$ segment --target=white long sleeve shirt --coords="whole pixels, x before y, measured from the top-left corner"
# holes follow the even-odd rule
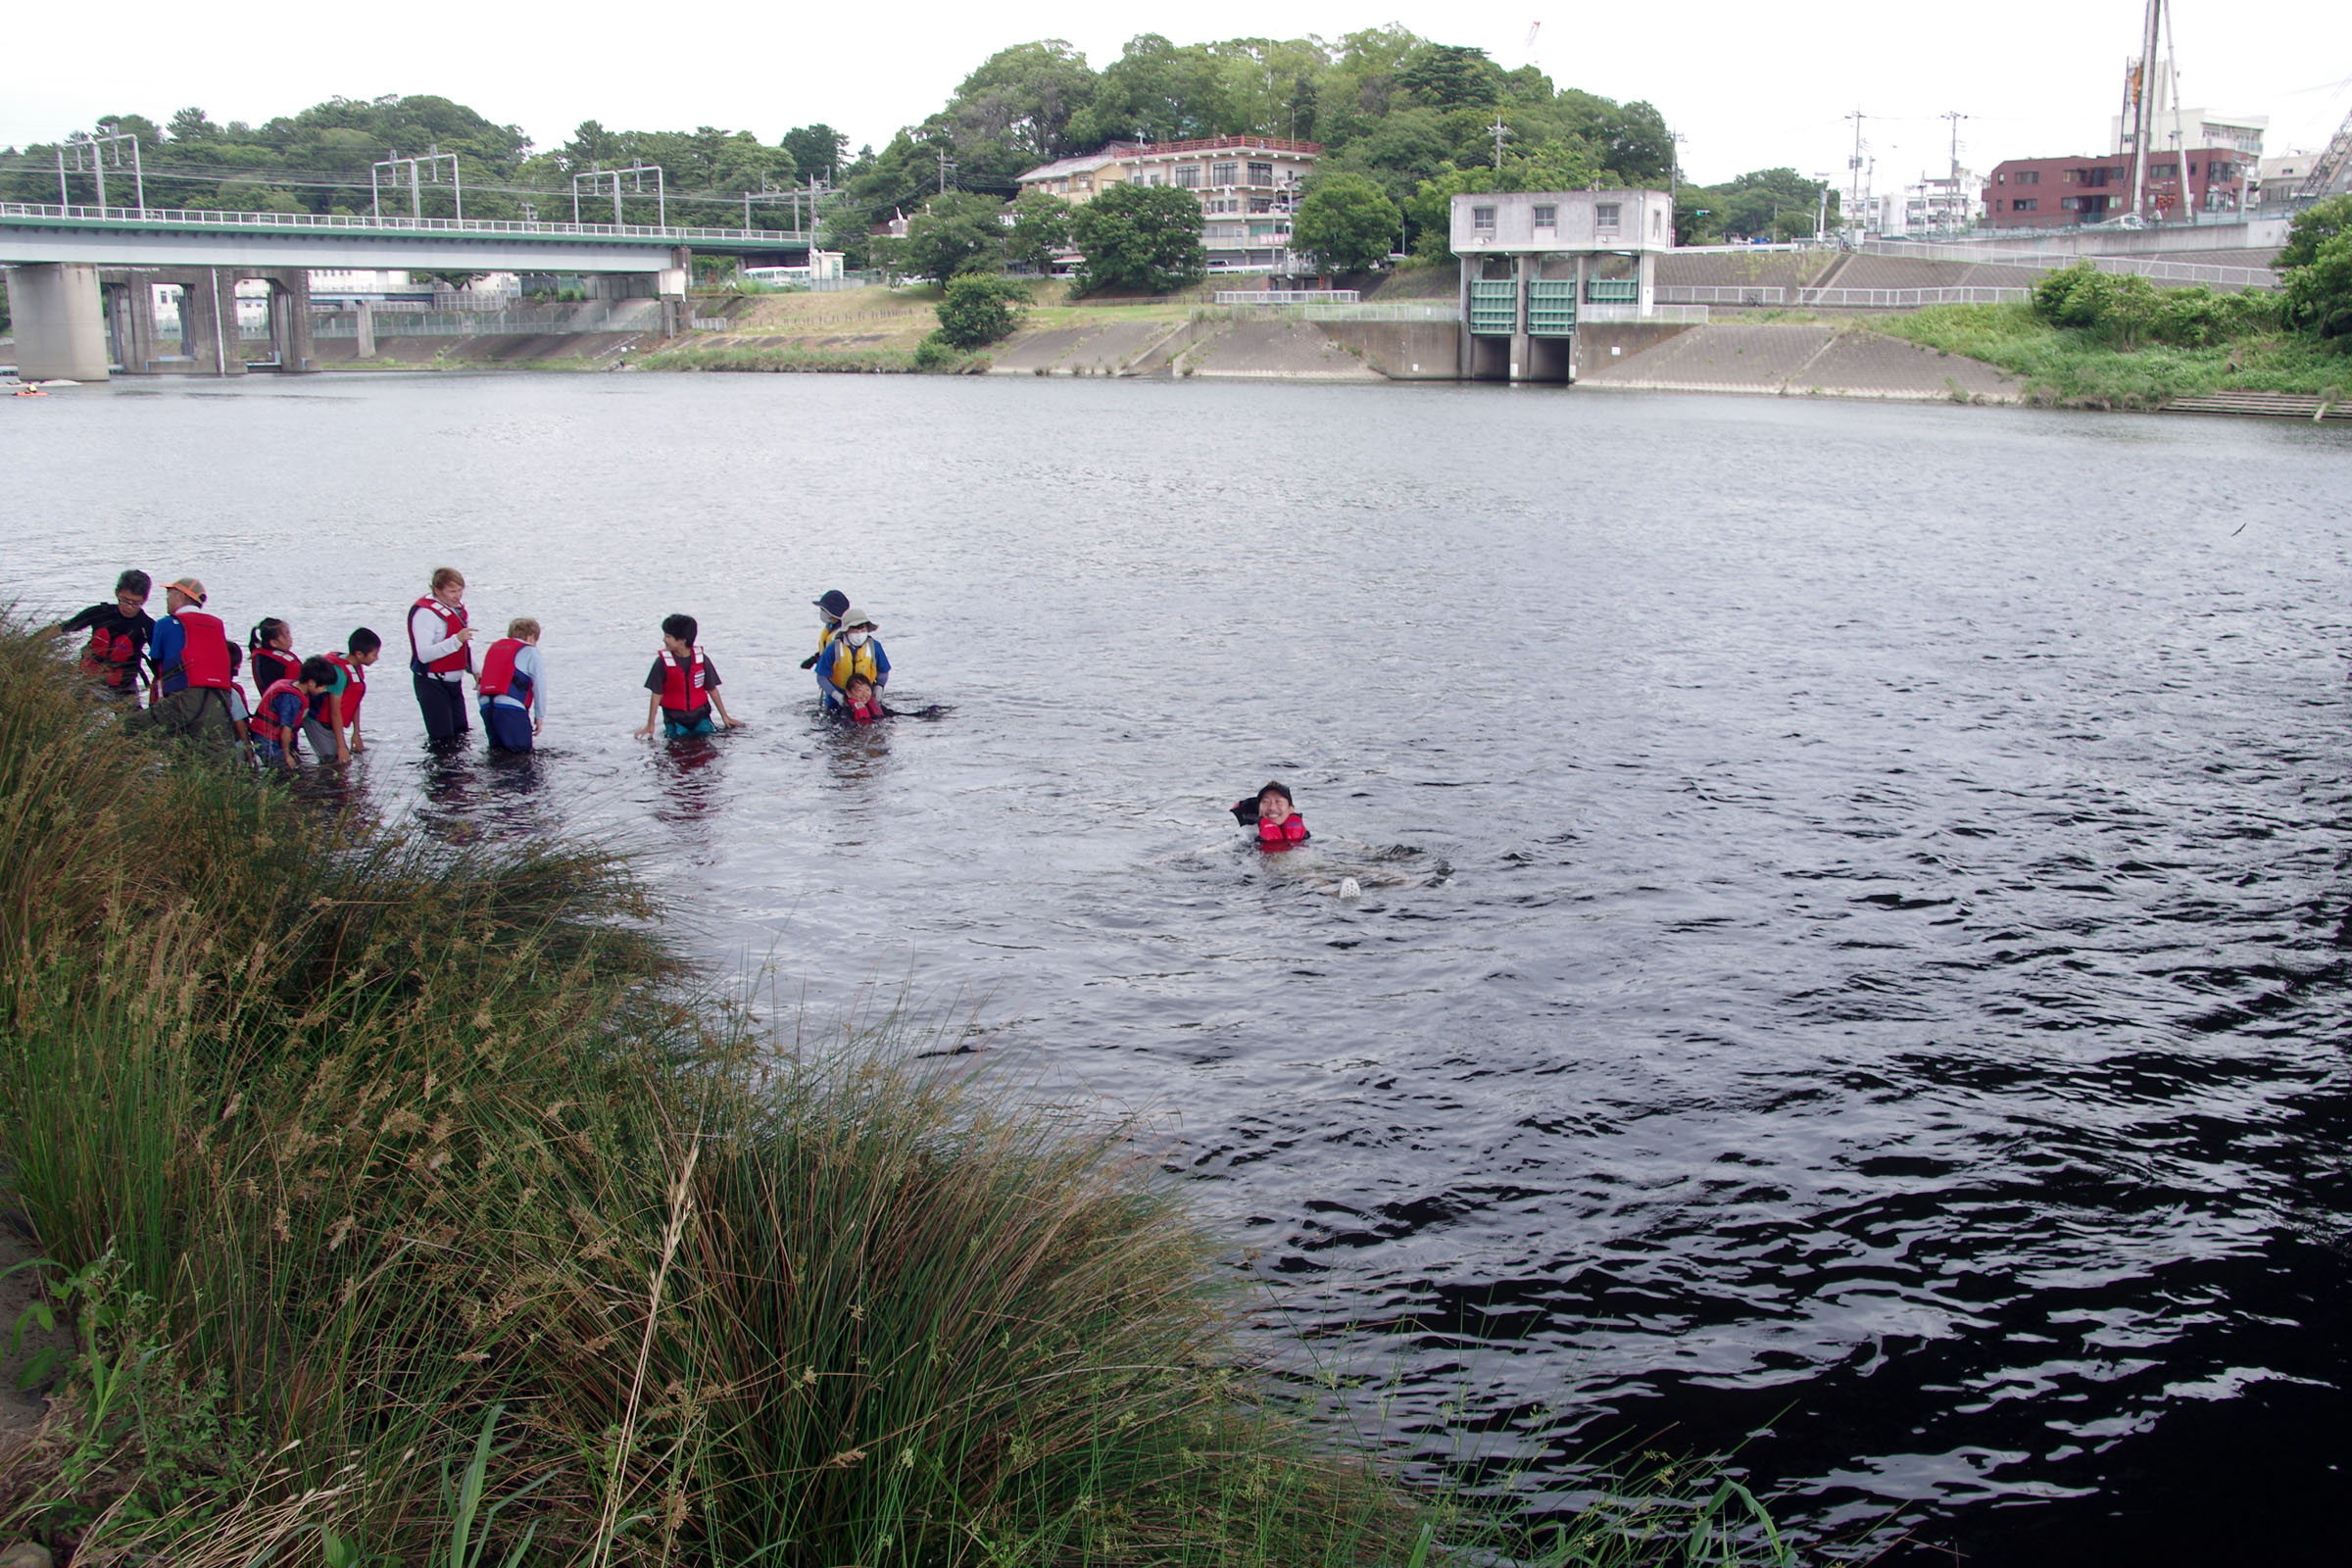
[[[547,687],[541,652],[536,645],[526,644],[515,652],[514,673],[529,677],[532,700],[528,707],[536,722],[543,722],[547,712]],[[527,706],[517,697],[502,693],[487,700],[491,704],[520,709]]]
[[[433,662],[459,651],[464,644],[458,635],[445,632],[445,622],[438,612],[427,607],[419,606],[412,610],[410,629],[418,662],[429,666]],[[463,681],[462,671],[428,672],[436,678],[451,681]]]

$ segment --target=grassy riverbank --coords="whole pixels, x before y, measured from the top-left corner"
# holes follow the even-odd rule
[[[1945,352],[1980,360],[2022,376],[2036,400],[2068,406],[2148,409],[2178,398],[2227,390],[2270,391],[2313,395],[2338,402],[2352,391],[2352,356],[2331,351],[2311,337],[2285,331],[2251,332],[2201,348],[2150,342],[2134,348],[2118,347],[2090,331],[2054,325],[2036,316],[2029,304],[1936,307],[1871,320],[1873,328]]]
[[[0,631],[0,942],[9,956],[0,1059],[0,1147],[8,1193],[75,1346],[38,1430],[0,1440],[0,1544],[21,1535],[75,1549],[75,1564],[463,1563],[579,1564],[1405,1564],[1441,1542],[1497,1540],[1452,1505],[1396,1490],[1367,1463],[1322,1448],[1233,1356],[1234,1286],[1133,1130],[1029,1106],[975,1074],[970,1056],[922,1059],[886,1030],[820,1058],[700,990],[624,865],[578,847],[465,848],[364,826],[219,763],[163,758],[93,710],[47,648]],[[1701,1479],[1592,1514],[1538,1555],[1553,1563],[1663,1561],[1756,1522],[1741,1494]]]

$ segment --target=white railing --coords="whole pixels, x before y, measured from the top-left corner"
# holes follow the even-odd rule
[[[1786,302],[1788,291],[1783,285],[1674,285],[1660,284],[1655,287],[1655,298],[1661,303],[1747,306],[1779,306]]]
[[[1588,303],[1578,307],[1578,326],[1592,322],[1655,322],[1679,324],[1706,324],[1710,318],[1709,306],[1702,304],[1680,304],[1658,303],[1645,312],[1638,303]]]
[[[371,331],[378,338],[402,336],[566,335],[579,333],[641,330],[659,323],[661,308],[659,300],[640,299],[551,308],[502,311],[372,313]],[[359,320],[358,312],[337,311],[313,314],[312,330],[315,337],[357,337]]]
[[[2242,288],[2277,288],[2281,277],[2272,269],[2146,260],[2129,256],[2085,255],[2068,252],[1995,250],[1986,245],[1872,240],[1863,247],[1866,254],[2044,270],[2058,270],[2085,262],[2104,272],[2136,273],[2157,280],[2189,283],[2197,282]]]
[[[1325,321],[1348,320],[1407,321],[1459,321],[1461,314],[1458,304],[1450,301],[1415,301],[1411,302],[1253,306],[1218,305],[1192,309],[1190,318],[1196,320],[1276,319]]]
[[[1795,300],[1800,306],[1836,306],[1887,309],[1914,309],[1936,305],[2024,303],[2032,297],[2032,289],[2020,286],[1968,286],[1875,288],[1828,286],[1799,288]]]
[[[1352,305],[1360,302],[1359,290],[1297,290],[1216,291],[1213,302],[1222,306],[1253,306],[1342,304]]]
[[[696,315],[689,318],[690,328],[699,331],[723,332],[732,330],[733,324],[728,317],[710,317]]]
[[[214,228],[250,228],[315,230],[360,235],[484,234],[604,240],[649,240],[677,243],[696,241],[799,247],[811,237],[804,230],[764,230],[502,220],[465,220],[394,216],[249,213],[0,202],[0,222],[102,223],[128,229]]]

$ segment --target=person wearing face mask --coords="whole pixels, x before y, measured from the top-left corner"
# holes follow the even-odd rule
[[[860,675],[871,682],[877,695],[887,684],[891,665],[880,640],[873,635],[876,623],[860,610],[850,608],[843,611],[840,633],[824,649],[817,666],[820,692],[828,710],[844,706],[846,688],[854,675]]]

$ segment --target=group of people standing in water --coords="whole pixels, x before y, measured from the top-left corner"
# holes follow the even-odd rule
[[[257,621],[240,648],[208,602],[202,581],[186,575],[165,585],[166,614],[147,613],[153,579],[135,567],[120,574],[113,597],[46,629],[49,635],[89,634],[78,662],[99,692],[130,710],[130,723],[243,753],[271,767],[297,768],[306,745],[313,762],[344,764],[365,749],[361,710],[383,639],[368,626],[354,629],[342,650],[303,658],[294,653],[294,630],[278,616]],[[438,747],[462,741],[470,730],[466,682],[493,751],[528,753],[547,720],[548,676],[537,619],[518,615],[477,655],[463,573],[446,565],[431,572],[427,592],[411,605],[406,621],[413,688],[429,741]],[[873,620],[835,589],[813,602],[820,613],[817,651],[801,667],[814,670],[822,709],[849,723],[869,723],[890,715],[880,697],[892,668]],[[702,736],[741,725],[726,710],[718,670],[699,641],[695,617],[673,613],[662,622],[662,647],[647,676],[648,713],[638,735]],[[253,687],[251,701],[237,681],[241,668]]]
[[[101,693],[132,710],[130,722],[247,754],[266,766],[296,769],[306,745],[314,763],[343,765],[366,749],[361,712],[383,640],[369,627],[356,627],[341,650],[302,658],[294,652],[294,631],[282,617],[261,618],[239,648],[213,612],[202,581],[186,575],[165,585],[166,615],[150,616],[151,577],[135,567],[120,575],[112,599],[46,629],[50,635],[88,633],[79,665]],[[405,619],[413,687],[428,739],[436,747],[459,743],[469,733],[466,682],[493,751],[529,753],[547,720],[549,684],[538,620],[518,615],[477,655],[462,571],[438,566]],[[836,589],[820,595],[817,648],[800,666],[812,671],[823,711],[845,722],[865,725],[892,714],[881,699],[893,668],[872,618]],[[700,737],[742,725],[727,710],[717,667],[701,642],[696,617],[676,612],[661,623],[661,648],[646,676],[647,714],[638,736]],[[1264,851],[1289,851],[1310,837],[1287,786],[1273,780],[1229,809]],[[241,665],[254,690],[250,703],[237,680]]]

